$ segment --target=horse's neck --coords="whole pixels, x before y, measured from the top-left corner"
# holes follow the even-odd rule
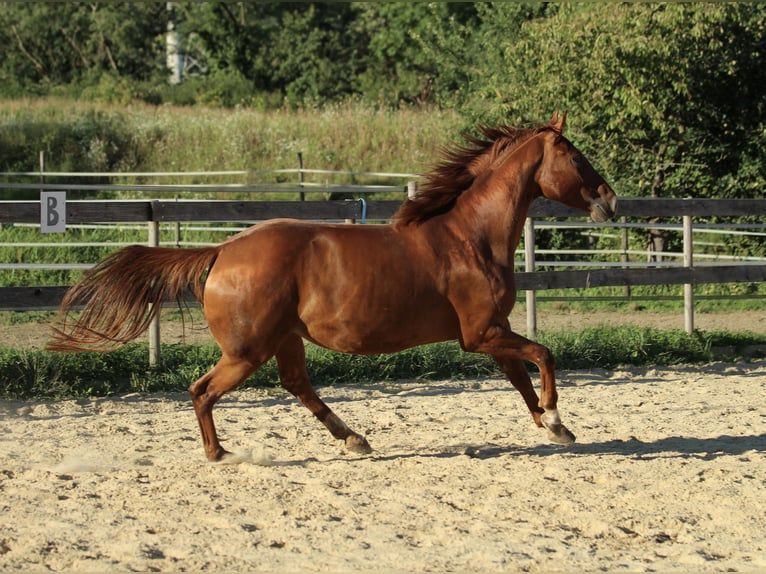
[[[529,208],[534,198],[527,188],[519,185],[516,189],[510,189],[511,201],[506,201],[505,210],[499,209],[497,213],[497,219],[488,228],[487,233],[490,245],[496,261],[506,266],[513,266],[515,252],[520,242]],[[509,190],[503,190],[507,194]]]
[[[462,229],[471,241],[490,251],[495,262],[503,266],[514,266],[514,252],[520,241],[529,207],[539,193],[534,177],[539,161],[535,153],[521,153],[510,158],[484,176],[479,178],[457,203],[452,214],[455,221],[454,228]],[[528,152],[534,152],[536,148],[530,146]]]

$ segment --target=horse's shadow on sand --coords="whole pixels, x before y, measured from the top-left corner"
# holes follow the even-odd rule
[[[766,434],[747,436],[737,436],[723,435],[711,438],[679,437],[668,437],[650,442],[644,442],[637,439],[621,440],[617,439],[608,441],[575,444],[569,447],[558,447],[554,445],[539,445],[531,447],[516,445],[460,445],[446,446],[438,452],[420,452],[388,454],[373,454],[372,458],[377,461],[387,461],[410,458],[449,458],[466,456],[480,460],[507,457],[536,457],[592,455],[609,455],[640,460],[683,458],[703,460],[710,460],[730,456],[739,456],[751,451],[762,452],[766,451]]]
[[[638,459],[671,458],[694,458],[704,460],[711,460],[723,457],[741,455],[753,451],[762,452],[766,451],[766,433],[746,436],[722,435],[716,437],[700,438],[689,436],[669,436],[650,442],[646,442],[633,438],[626,440],[614,440],[585,444],[574,444],[569,450],[574,454],[599,454],[629,456]]]
[[[582,441],[566,447],[549,444],[529,446],[514,444],[507,445],[466,443],[458,444],[446,444],[431,451],[416,450],[401,452],[407,448],[403,445],[393,448],[396,452],[374,451],[370,457],[373,461],[387,461],[412,458],[448,458],[466,456],[479,460],[506,457],[535,457],[544,458],[554,456],[602,455],[628,458],[636,460],[670,459],[675,458],[705,460],[713,460],[724,457],[742,455],[748,452],[766,452],[766,433],[745,436],[727,435],[702,438],[691,436],[670,436],[647,442],[631,436],[628,440],[616,439],[586,443]],[[404,394],[422,396],[482,392],[482,390],[457,388],[443,389],[432,387],[410,389]],[[239,409],[257,405],[263,406],[288,405],[293,403],[291,398],[279,396],[255,401],[244,401],[227,407]],[[350,397],[336,396],[326,401],[330,403],[349,401]],[[316,462],[315,458],[304,462]],[[356,459],[343,457],[348,461]]]

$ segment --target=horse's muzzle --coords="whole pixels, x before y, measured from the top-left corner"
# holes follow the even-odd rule
[[[617,197],[608,185],[604,184],[599,186],[597,196],[592,199],[590,205],[590,215],[593,221],[601,223],[612,219],[616,216],[617,201]]]

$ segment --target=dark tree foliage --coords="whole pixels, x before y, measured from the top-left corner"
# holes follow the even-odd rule
[[[0,79],[4,84],[32,91],[84,80],[95,81],[101,74],[109,73],[135,80],[146,80],[158,73],[160,63],[164,61],[164,48],[160,42],[167,26],[166,2],[116,2],[112,3],[96,2],[5,2],[0,5],[0,35],[5,55],[0,64]]]
[[[381,106],[436,106],[460,109],[466,126],[496,122],[524,125],[545,122],[556,109],[570,109],[569,133],[623,195],[759,197],[766,182],[766,89],[766,5],[755,3],[564,3],[316,2],[294,3],[260,2],[78,2],[74,3],[4,2],[0,4],[0,36],[5,56],[0,62],[0,96],[13,97],[51,94],[125,103],[139,98],[151,102],[262,107],[320,106],[353,98]],[[183,85],[168,86],[165,47],[168,22],[179,30],[189,66]]]

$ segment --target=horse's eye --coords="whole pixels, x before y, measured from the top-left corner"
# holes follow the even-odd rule
[[[573,155],[570,159],[571,162],[575,167],[580,168],[584,165],[584,159],[582,155],[578,154],[577,155]]]

